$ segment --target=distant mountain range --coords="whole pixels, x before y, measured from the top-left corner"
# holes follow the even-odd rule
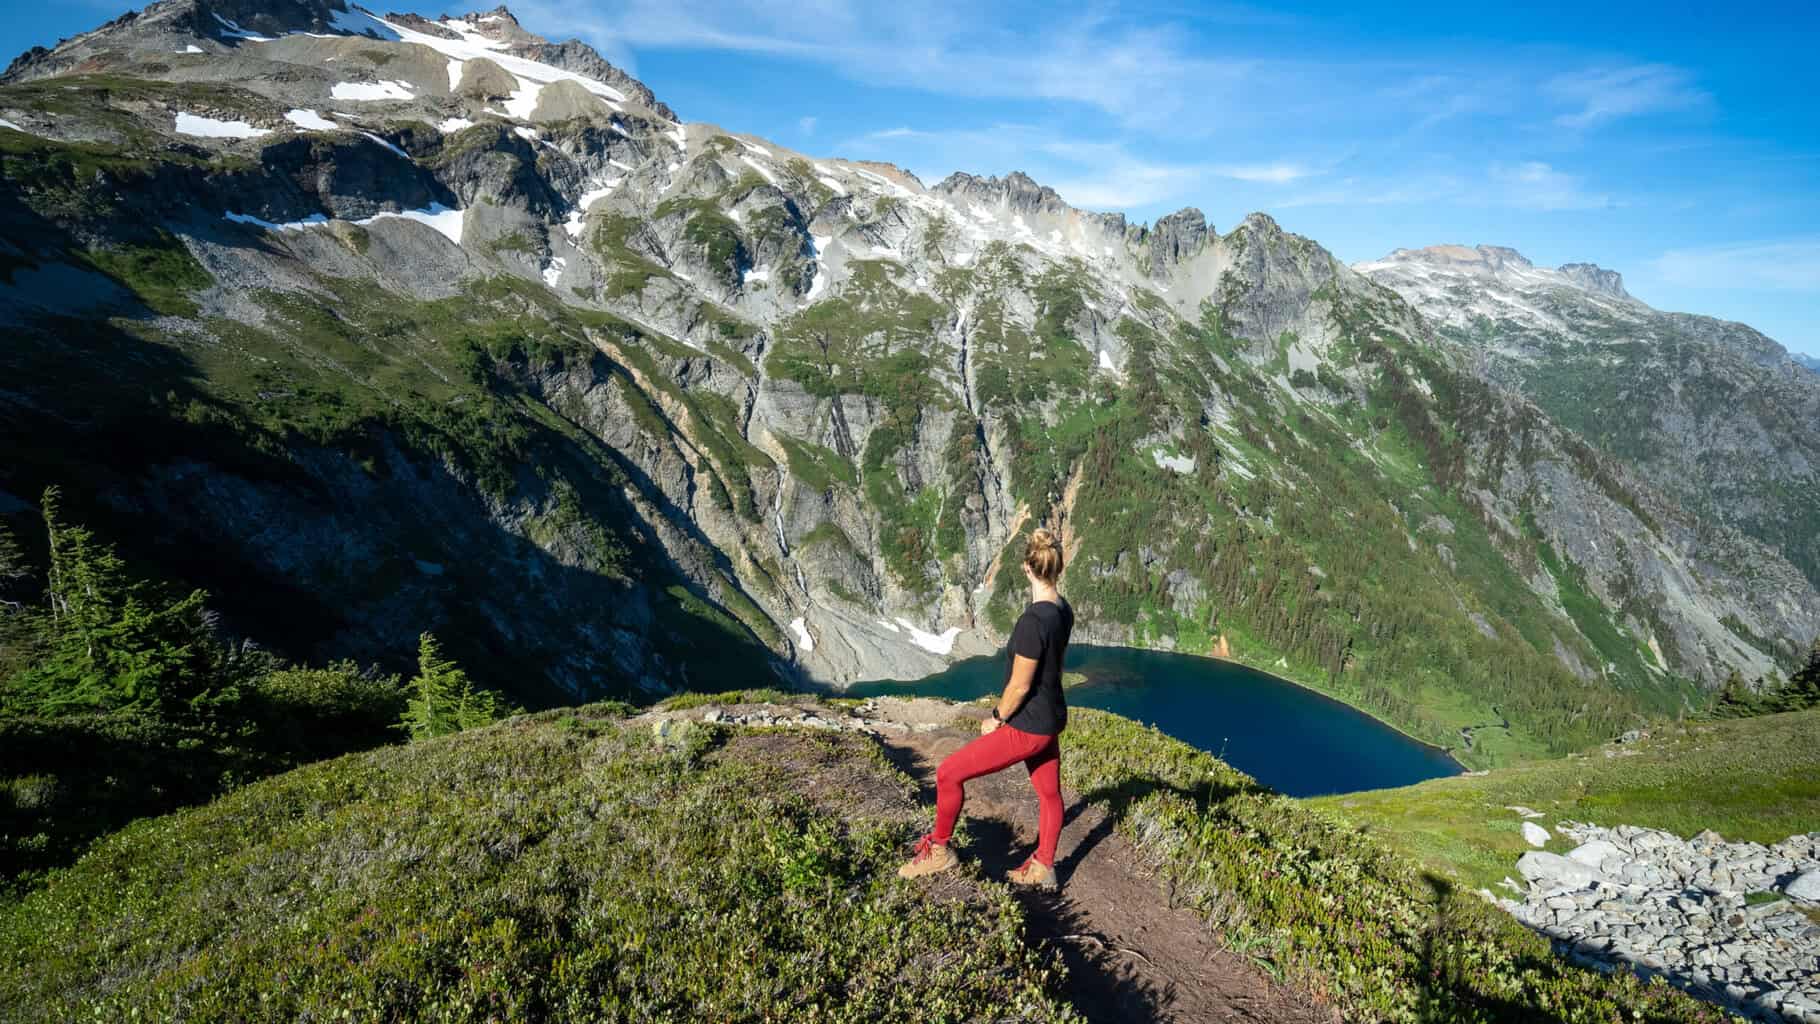
[[[1480,375],[1521,390],[1554,416],[1703,518],[1732,525],[1784,552],[1814,583],[1820,581],[1820,379],[1777,343],[1745,325],[1702,316],[1658,312],[1626,293],[1619,274],[1583,263],[1540,269],[1509,248],[1440,246],[1400,251],[1354,268],[1398,291],[1446,335],[1474,352]]]
[[[1617,732],[1640,710],[1671,710],[1736,669],[1752,680],[1785,669],[1820,629],[1812,486],[1814,379],[1748,327],[1652,311],[1626,296],[1617,275],[1585,264],[1540,271],[1507,250],[1423,249],[1352,269],[1258,213],[1220,233],[1192,208],[1145,225],[1073,208],[1024,174],[926,183],[891,165],[813,156],[680,117],[585,45],[535,38],[504,9],[457,18],[381,17],[333,0],[166,0],[13,63],[0,84],[0,318],[10,334],[0,362],[1,505],[20,511],[50,482],[138,564],[211,588],[233,627],[300,657],[397,660],[430,628],[479,676],[535,704],[774,677],[829,682],[919,676],[999,646],[1022,599],[1018,538],[1037,521],[1063,530],[1083,641],[1219,651],[1320,687],[1446,745],[1474,726],[1482,758],[1573,748]]]

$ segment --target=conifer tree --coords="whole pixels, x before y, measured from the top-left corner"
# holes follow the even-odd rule
[[[1756,695],[1750,691],[1738,670],[1734,668],[1729,675],[1722,686],[1718,700],[1713,711],[1714,717],[1725,718],[1734,718],[1745,717],[1761,713],[1760,703]]]
[[[491,723],[505,713],[494,692],[475,686],[464,671],[451,659],[445,656],[433,634],[426,632],[420,635],[419,672],[408,684],[409,698],[401,723],[414,739],[432,738]]]
[[[44,492],[42,511],[49,547],[48,602],[42,657],[8,681],[7,700],[19,709],[41,714],[132,709],[155,712],[167,718],[204,719],[237,697],[237,690],[221,671],[226,658],[202,613],[206,594],[199,590],[169,601],[132,577],[112,546],[98,540],[89,530],[61,519],[58,489],[51,487]]]

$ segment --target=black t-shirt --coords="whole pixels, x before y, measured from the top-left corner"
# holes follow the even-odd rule
[[[1023,705],[1005,723],[1024,732],[1040,735],[1058,735],[1066,726],[1067,712],[1062,683],[1062,666],[1074,621],[1074,613],[1064,598],[1059,605],[1048,601],[1032,602],[1027,606],[1014,627],[1007,653],[1006,679],[1008,683],[1017,654],[1037,661],[1036,675],[1029,696]]]

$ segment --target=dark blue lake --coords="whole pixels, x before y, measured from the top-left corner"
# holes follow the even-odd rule
[[[1086,681],[1067,690],[1069,705],[1107,710],[1149,725],[1223,759],[1281,793],[1300,797],[1401,786],[1462,771],[1444,751],[1419,743],[1358,710],[1270,675],[1228,662],[1193,656],[1115,647],[1070,646],[1065,669],[1086,675]],[[1001,692],[1004,677],[1003,655],[961,661],[943,673],[913,682],[858,683],[847,691],[848,696],[921,695],[967,700]]]

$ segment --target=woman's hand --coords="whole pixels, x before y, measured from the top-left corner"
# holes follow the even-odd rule
[[[997,729],[1002,724],[995,716],[991,716],[981,721],[980,732],[982,736],[988,735]]]

